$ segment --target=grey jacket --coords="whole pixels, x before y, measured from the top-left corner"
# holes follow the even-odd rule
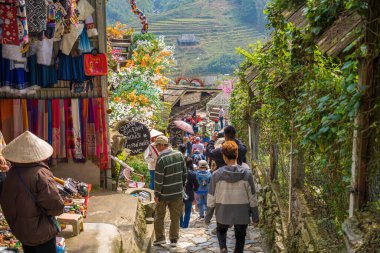
[[[251,171],[239,165],[235,166],[224,166],[215,171],[212,176],[207,201],[207,209],[205,221],[208,223],[211,219],[215,210],[216,220],[219,223],[227,225],[233,225],[237,224],[242,225],[251,223],[250,217],[253,222],[259,222],[258,205],[252,173]]]

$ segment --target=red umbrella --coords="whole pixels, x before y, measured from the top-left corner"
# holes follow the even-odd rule
[[[191,134],[195,134],[194,133],[192,126],[185,122],[181,120],[177,120],[179,121],[174,121],[174,123],[178,128]]]

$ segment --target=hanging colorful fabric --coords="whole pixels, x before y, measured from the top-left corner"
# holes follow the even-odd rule
[[[107,58],[106,54],[99,54],[98,55],[97,50],[93,50],[91,54],[84,54],[84,65],[85,75],[88,76],[103,76],[107,75],[108,71],[108,67]]]
[[[17,6],[16,6],[14,1],[8,2],[10,1],[6,1],[5,3],[0,4],[0,44],[18,45],[20,44],[18,31],[17,18]]]
[[[32,33],[39,33],[45,30],[46,30],[46,24],[48,9],[47,1],[45,0],[28,0],[27,2],[26,0],[26,5],[28,24],[29,32]]]
[[[28,51],[30,46],[29,36],[28,31],[27,17],[25,0],[17,0],[17,6],[18,8],[17,13],[18,33],[20,43],[20,47],[21,53],[24,53]]]

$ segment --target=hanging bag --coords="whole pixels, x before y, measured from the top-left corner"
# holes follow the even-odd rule
[[[106,54],[99,54],[97,49],[93,49],[91,53],[87,54],[84,54],[84,65],[85,75],[88,76],[103,76],[107,75],[108,71],[108,65],[107,58]]]

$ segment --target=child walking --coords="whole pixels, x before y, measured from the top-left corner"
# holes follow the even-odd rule
[[[204,219],[207,206],[207,196],[210,183],[212,174],[209,170],[208,162],[204,160],[200,160],[198,166],[198,171],[196,172],[196,176],[199,186],[197,193],[197,199],[200,218],[202,220]]]

